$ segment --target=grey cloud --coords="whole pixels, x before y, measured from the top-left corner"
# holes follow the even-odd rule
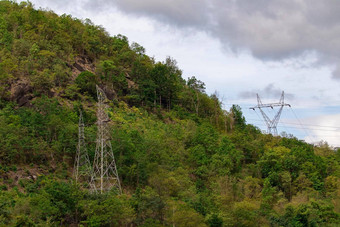
[[[65,7],[81,7],[83,12],[101,13],[116,9],[129,14],[148,17],[161,22],[182,28],[196,29],[207,33],[221,41],[225,49],[234,51],[236,54],[240,51],[250,51],[254,57],[266,61],[281,61],[286,59],[295,58],[311,53],[316,53],[318,61],[311,66],[320,65],[337,66],[333,73],[333,78],[340,80],[340,38],[340,0],[329,0],[325,1],[315,0],[222,0],[147,0],[97,0],[53,1],[47,1],[58,8]],[[48,2],[45,0],[34,0],[38,2]]]
[[[281,89],[275,87],[274,84],[268,84],[266,87],[261,90],[245,91],[240,93],[239,96],[240,98],[245,99],[249,99],[253,98],[254,99],[256,98],[256,94],[258,94],[262,97],[278,99],[281,97],[282,91]],[[292,100],[295,96],[293,94],[289,93],[285,93],[285,98]]]
[[[257,0],[226,0],[222,1],[218,0],[189,0],[185,1],[177,0],[165,0],[161,1],[155,0],[115,0],[110,3],[124,12],[146,16],[181,27],[192,28],[205,31],[220,40],[226,48],[231,49],[236,52],[244,50],[250,50],[253,55],[258,58],[264,60],[274,60],[278,61],[302,55],[311,52],[315,52],[319,55],[319,59],[323,64],[332,65],[336,65],[340,58],[340,13],[340,2],[336,0],[321,1],[319,0]],[[334,71],[334,78],[339,78],[338,71]]]
[[[100,13],[104,11],[109,11],[113,8],[117,8],[123,12],[132,14],[140,16],[144,16],[156,19],[158,21],[174,25],[181,27],[185,26],[188,27],[203,27],[209,19],[209,12],[206,8],[208,4],[209,0],[191,0],[187,1],[171,0],[161,0],[163,1],[155,0],[95,0],[97,1],[89,0],[83,0],[83,8],[88,10],[93,11]]]
[[[257,91],[256,93],[256,91],[243,91],[245,92],[241,92],[239,95],[239,97],[243,99],[256,98]]]
[[[35,7],[39,6],[44,9],[51,10],[52,10],[58,13],[62,14],[66,11],[68,11],[68,13],[74,14],[77,12],[84,11],[83,8],[84,3],[83,2],[82,0],[72,0],[74,1],[64,0],[53,1],[51,0],[32,0],[33,5],[35,5]]]
[[[338,64],[337,66],[333,72],[333,77],[336,79],[340,79],[340,69]]]
[[[182,25],[190,26],[197,25],[201,26],[205,24],[208,19],[209,13],[205,7],[207,6],[207,1],[205,0],[184,1],[172,0],[145,0],[141,1],[135,0],[116,0],[115,2],[119,8],[127,12],[137,13],[141,15],[150,16],[169,23],[173,23],[179,26],[184,26]]]
[[[311,97],[313,100],[320,100],[320,97],[319,96],[315,96],[315,95]]]

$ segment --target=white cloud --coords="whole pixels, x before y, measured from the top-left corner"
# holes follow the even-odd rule
[[[256,97],[240,98],[239,93],[246,91],[261,91],[270,84],[277,90],[283,90],[288,94],[294,94],[294,100],[287,97],[286,101],[291,104],[294,109],[298,111],[302,121],[319,115],[313,111],[321,106],[339,106],[339,83],[331,79],[332,70],[336,70],[340,48],[338,34],[340,20],[337,8],[340,3],[334,0],[326,1],[320,1],[312,0],[313,4],[305,5],[306,0],[278,1],[261,0],[257,1],[229,1],[203,0],[196,1],[193,9],[190,4],[194,1],[164,0],[164,1],[146,0],[134,5],[134,0],[97,1],[81,0],[67,1],[31,0],[38,7],[49,8],[60,14],[66,13],[82,19],[89,18],[96,24],[102,25],[111,35],[122,34],[145,47],[148,55],[153,56],[158,60],[164,60],[167,55],[176,59],[184,73],[183,77],[195,76],[206,83],[207,93],[213,93],[216,89],[224,99],[226,108],[235,103],[245,107],[244,112],[248,112],[247,108],[256,104]],[[261,96],[263,102],[272,102],[271,97],[264,92]],[[283,112],[282,119],[287,120],[287,116]],[[272,97],[275,102],[279,97]]]
[[[326,1],[312,0],[294,0],[290,1],[282,0],[237,1],[231,0],[224,1],[214,0],[209,1],[205,0],[191,0],[187,1],[173,0],[166,0],[162,1],[150,0],[141,1],[137,0],[116,0],[109,3],[108,1],[102,1],[103,4],[110,5],[118,8],[125,12],[137,15],[143,15],[165,23],[169,23],[184,28],[190,27],[201,31],[205,31],[220,40],[227,49],[231,48],[233,51],[248,50],[256,57],[263,60],[280,60],[303,55],[310,52],[317,52],[319,62],[329,65],[337,65],[340,61],[340,41],[338,38],[340,34],[340,2],[335,0]],[[340,78],[338,66],[333,73],[334,78]]]
[[[311,141],[316,142],[323,140],[323,141],[327,141],[330,145],[336,147],[340,147],[340,114],[329,114],[311,118],[304,120],[304,122],[308,122],[307,126],[309,133],[310,136],[305,139]]]

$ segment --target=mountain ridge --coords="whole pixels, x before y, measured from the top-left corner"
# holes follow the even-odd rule
[[[51,11],[38,10],[29,2],[0,1],[0,226],[198,226],[337,226],[340,222],[340,152],[331,150],[327,144],[311,145],[292,137],[275,137],[261,133],[259,129],[246,123],[240,107],[235,105],[228,111],[223,109],[217,93],[209,95],[205,92],[205,83],[194,77],[184,78],[174,59],[169,57],[160,63],[145,54],[145,49],[137,43],[130,43],[124,35],[110,36],[102,27],[94,25],[89,19],[82,21],[69,15],[57,15]],[[96,85],[100,86],[109,98],[108,111],[112,145],[123,190],[122,196],[112,192],[102,195],[90,193],[88,182],[75,183],[72,174],[77,143],[79,109],[83,113],[85,125],[85,137],[90,160],[94,158],[96,135]]]

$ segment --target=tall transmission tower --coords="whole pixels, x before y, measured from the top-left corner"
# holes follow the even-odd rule
[[[290,104],[284,103],[284,91],[282,91],[281,97],[279,102],[277,103],[262,104],[262,102],[258,94],[257,95],[257,99],[258,105],[251,108],[249,108],[255,111],[255,109],[259,109],[267,126],[267,131],[268,133],[273,135],[276,136],[278,135],[277,129],[277,125],[279,121],[282,111],[284,106],[288,106],[291,107]],[[265,108],[269,108],[274,109],[274,107],[279,107],[279,108],[273,119],[270,119],[267,115],[263,110]]]
[[[116,189],[117,193],[121,194],[121,186],[118,174],[114,156],[110,140],[110,136],[108,124],[110,120],[107,113],[107,98],[103,90],[96,85],[98,101],[97,106],[97,125],[98,129],[97,133],[96,148],[93,166],[93,170],[90,184],[93,191],[102,193],[108,191],[112,189]]]
[[[84,129],[85,128],[83,118],[82,111],[80,110],[79,118],[78,135],[78,141],[77,150],[74,167],[74,176],[76,180],[77,183],[80,178],[86,178],[82,180],[90,180],[92,170],[91,167],[87,150],[85,142],[85,138]]]

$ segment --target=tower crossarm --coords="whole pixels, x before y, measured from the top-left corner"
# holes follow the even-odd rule
[[[262,108],[271,108],[279,106],[289,106],[289,107],[292,105],[285,103],[271,103],[269,104],[265,104],[257,105],[253,107],[249,108],[251,109]]]
[[[268,133],[272,133],[275,135],[277,135],[277,125],[279,121],[284,106],[288,106],[291,107],[291,105],[287,103],[284,103],[284,91],[283,91],[280,98],[279,102],[275,103],[271,103],[263,104],[258,94],[257,95],[257,100],[258,104],[256,106],[249,108],[255,111],[257,109],[259,109],[265,122],[267,126]],[[263,110],[265,108],[269,108],[274,109],[274,107],[279,107],[279,109],[272,120],[269,118]]]

